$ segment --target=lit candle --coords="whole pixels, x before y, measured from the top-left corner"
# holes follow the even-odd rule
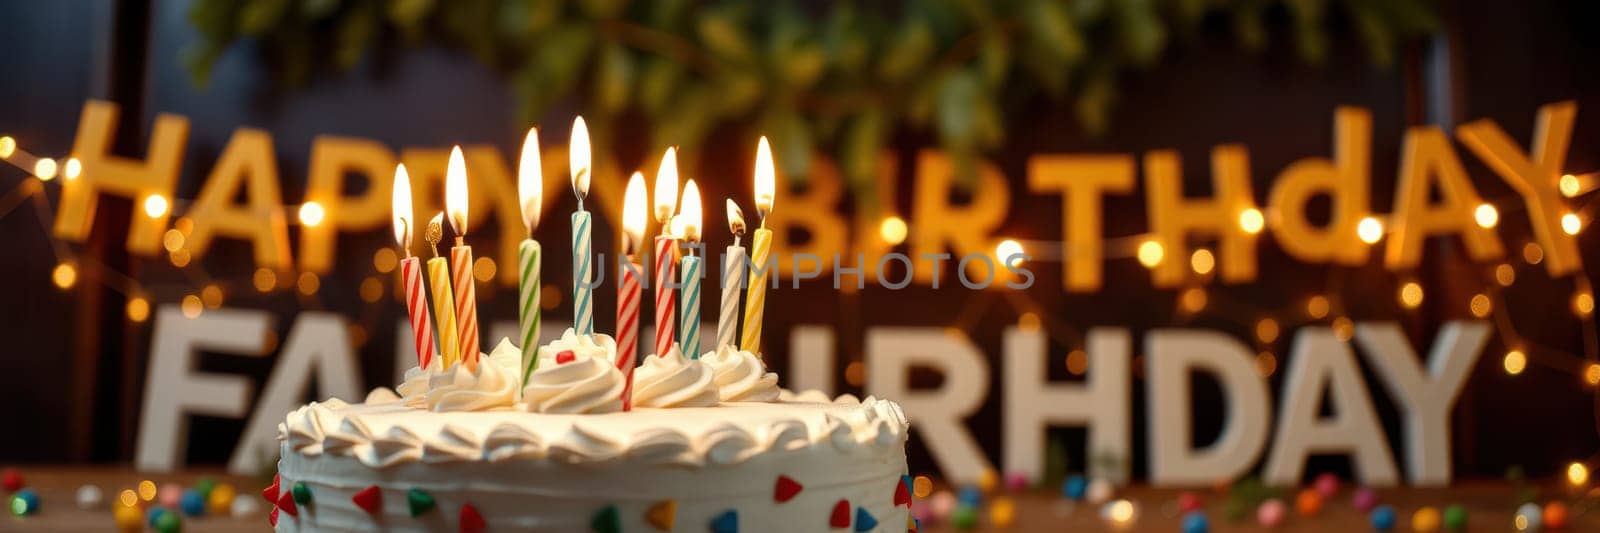
[[[415,349],[419,368],[427,369],[434,353],[432,328],[426,302],[426,295],[423,286],[420,260],[412,255],[409,249],[414,225],[411,219],[413,215],[412,197],[408,174],[403,165],[398,165],[395,172],[392,197],[392,214],[395,239],[404,259],[399,263],[407,310],[414,336]]]
[[[522,379],[524,383],[537,366],[538,361],[537,352],[541,317],[540,300],[542,247],[533,237],[541,215],[542,187],[541,163],[536,128],[531,128],[524,141],[519,166],[518,189],[523,220],[528,235],[519,245],[519,287],[518,310],[521,356]]]
[[[647,214],[647,201],[643,175],[636,171],[630,178],[625,192],[623,215],[622,255],[627,263],[619,267],[618,284],[617,329],[617,363],[625,378],[625,386],[622,393],[623,411],[631,410],[633,375],[637,363],[638,333],[640,314],[641,289],[638,277],[642,269],[637,256],[642,250]]]
[[[458,355],[469,370],[476,370],[479,356],[479,331],[476,310],[475,287],[473,275],[473,254],[470,246],[464,244],[464,240],[467,230],[467,210],[468,206],[465,163],[460,147],[452,147],[447,167],[445,200],[448,219],[455,234],[455,245],[451,250],[451,268],[453,276],[458,332]]]
[[[664,357],[671,349],[675,335],[675,294],[670,286],[676,278],[674,274],[675,269],[677,240],[672,234],[671,219],[675,211],[678,188],[675,148],[669,147],[664,154],[655,183],[654,217],[661,227],[661,232],[655,239],[654,275],[655,287],[655,354]]]
[[[443,360],[442,369],[449,369],[458,362],[457,326],[453,307],[455,303],[450,278],[448,260],[438,254],[438,243],[442,240],[443,213],[438,213],[430,221],[425,234],[425,239],[429,244],[434,256],[427,263],[435,317],[437,324],[439,353]]]
[[[746,226],[741,211],[732,199],[726,200],[729,229],[734,236],[734,243],[726,248],[724,256],[723,279],[721,290],[721,303],[718,321],[717,349],[723,346],[737,347],[740,294],[745,276],[745,250],[740,241],[746,230]]]
[[[587,335],[594,334],[593,317],[591,251],[591,236],[592,230],[590,213],[585,210],[583,203],[587,195],[591,178],[591,163],[589,135],[583,118],[579,117],[574,121],[569,148],[569,165],[574,192],[578,199],[577,209],[571,216],[574,283],[573,297],[574,313],[574,327],[577,333]]]
[[[760,218],[760,227],[753,232],[752,255],[754,274],[748,287],[744,317],[744,328],[742,332],[741,349],[760,355],[760,349],[767,281],[771,274],[766,267],[770,254],[772,232],[765,227],[765,220],[773,208],[775,192],[775,170],[768,141],[763,135],[759,142],[754,174],[755,201]]]
[[[678,222],[681,234],[689,246],[689,254],[682,259],[682,287],[683,295],[680,315],[681,348],[689,358],[696,359],[700,358],[700,302],[702,269],[703,259],[695,255],[694,244],[700,242],[700,229],[702,218],[700,194],[695,180],[691,179],[686,182],[680,204],[680,214],[673,219]]]

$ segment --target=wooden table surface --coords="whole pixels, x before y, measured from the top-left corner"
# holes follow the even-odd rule
[[[41,494],[41,513],[26,517],[0,517],[0,531],[47,531],[74,532],[115,530],[109,505],[122,489],[135,488],[140,480],[150,479],[159,485],[173,481],[187,487],[204,477],[234,485],[240,494],[262,503],[257,513],[249,517],[211,516],[183,519],[183,532],[266,531],[268,506],[258,497],[265,484],[259,479],[229,475],[217,470],[194,470],[170,474],[144,474],[125,468],[66,467],[20,467],[27,485]],[[1139,508],[1136,523],[1119,530],[1100,520],[1098,506],[1066,501],[1046,492],[994,495],[1010,498],[1016,505],[1015,523],[1001,530],[988,523],[987,507],[982,511],[978,531],[1041,532],[1078,531],[1182,531],[1176,501],[1179,491],[1136,486],[1119,490],[1116,497],[1132,500]],[[1397,508],[1397,532],[1411,531],[1411,514],[1425,505],[1441,509],[1455,502],[1468,508],[1470,531],[1511,531],[1517,489],[1505,482],[1474,481],[1443,489],[1400,488],[1379,491],[1381,501]],[[1254,513],[1244,522],[1231,522],[1223,518],[1225,495],[1215,490],[1199,490],[1213,532],[1250,532],[1254,531],[1359,533],[1373,530],[1366,516],[1350,506],[1349,489],[1324,504],[1322,511],[1315,517],[1294,516],[1292,496],[1286,500],[1292,512],[1280,527],[1268,529],[1254,523]],[[1557,497],[1571,508],[1572,522],[1565,531],[1600,531],[1600,510],[1593,509],[1600,499],[1557,486],[1547,486],[1540,489],[1541,504]],[[85,484],[98,485],[106,495],[104,504],[92,510],[79,510],[75,503],[75,490]],[[956,532],[947,524],[930,524],[922,530],[931,533]],[[680,524],[680,531],[696,531],[685,524]],[[915,505],[928,505],[927,500],[918,500]]]

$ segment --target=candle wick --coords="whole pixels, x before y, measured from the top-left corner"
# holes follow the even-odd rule
[[[464,236],[458,234],[455,238],[455,246],[459,247],[464,246]]]

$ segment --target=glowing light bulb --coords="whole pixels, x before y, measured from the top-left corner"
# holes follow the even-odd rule
[[[39,158],[34,164],[33,174],[43,181],[48,181],[56,177],[58,166],[54,158]]]
[[[70,158],[66,160],[63,168],[64,176],[67,180],[75,180],[82,174],[82,164],[80,160],[76,158]]]
[[[1509,351],[1504,355],[1502,363],[1505,371],[1508,375],[1515,376],[1520,374],[1526,369],[1526,355],[1520,350],[1514,349]]]
[[[1559,189],[1562,195],[1569,198],[1574,197],[1581,192],[1581,185],[1580,181],[1575,175],[1569,174],[1564,174],[1560,179],[1558,183]]]
[[[1247,233],[1252,234],[1257,234],[1261,232],[1264,226],[1264,216],[1260,210],[1252,207],[1243,210],[1239,213],[1238,222],[1241,229]]]
[[[146,298],[138,296],[129,299],[125,307],[125,312],[128,319],[133,322],[138,323],[142,323],[148,319],[150,309],[149,302]]]
[[[14,138],[10,136],[0,136],[0,159],[9,158],[15,151],[17,147],[17,144]]]
[[[1002,263],[1014,267],[1019,265],[1024,261],[1021,256],[1025,254],[1023,247],[1018,241],[1011,239],[1005,239],[998,244],[996,248],[996,258]]]
[[[1478,205],[1474,212],[1474,217],[1477,224],[1483,228],[1492,228],[1496,226],[1499,219],[1499,215],[1497,210],[1492,204],[1486,203]]]
[[[74,264],[65,261],[58,264],[52,271],[52,281],[59,289],[69,289],[74,286],[77,279],[77,272]]]
[[[1567,472],[1567,479],[1570,484],[1574,486],[1581,486],[1587,483],[1590,473],[1588,467],[1582,463],[1578,462],[1574,462],[1568,465]]]
[[[146,215],[151,218],[158,218],[163,216],[168,212],[169,204],[168,200],[163,196],[158,194],[154,194],[146,197],[143,202],[143,209]]]
[[[1409,309],[1414,309],[1420,306],[1424,298],[1424,291],[1420,284],[1414,281],[1407,281],[1402,286],[1399,292],[1399,299],[1402,305]]]
[[[1369,216],[1360,220],[1357,227],[1357,234],[1361,241],[1368,244],[1375,244],[1383,237],[1384,229],[1383,223],[1376,218]]]
[[[323,221],[325,217],[325,210],[319,202],[313,201],[306,201],[300,208],[298,213],[299,219],[302,225],[310,227],[314,227],[320,225]]]
[[[1153,268],[1162,262],[1165,253],[1163,245],[1159,242],[1154,240],[1145,240],[1139,246],[1137,250],[1137,258],[1140,263],[1148,268]]]
[[[906,222],[898,216],[891,215],[883,219],[879,229],[881,238],[887,243],[893,245],[897,245],[903,243],[907,237],[908,229]]]
[[[1569,235],[1577,235],[1582,229],[1582,221],[1577,214],[1569,212],[1563,215],[1560,220],[1562,230]]]
[[[1205,248],[1198,248],[1191,254],[1190,261],[1191,267],[1196,274],[1203,275],[1211,273],[1215,266],[1215,258],[1212,252]]]

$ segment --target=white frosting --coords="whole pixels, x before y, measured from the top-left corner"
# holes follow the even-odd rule
[[[718,404],[719,394],[712,368],[703,361],[683,358],[678,346],[675,342],[665,356],[647,356],[643,365],[635,371],[633,406],[667,408],[675,407],[706,407]]]
[[[616,412],[622,410],[621,394],[625,384],[625,378],[615,365],[616,342],[607,335],[579,335],[569,328],[560,339],[539,348],[537,369],[530,375],[522,389],[523,408],[528,411],[547,413],[567,413],[576,414]],[[558,363],[559,353],[571,351],[574,359],[565,363]]]
[[[423,407],[425,403],[425,395],[428,389],[428,382],[431,377],[439,372],[441,363],[439,357],[433,357],[426,368],[419,367],[412,367],[405,372],[403,381],[396,389],[403,402],[407,405],[415,407]]]
[[[710,366],[714,372],[714,378],[721,402],[771,402],[779,399],[779,390],[777,386],[778,374],[767,371],[762,360],[754,354],[748,351],[739,350],[732,346],[725,345],[712,352],[705,353],[700,360]]]
[[[521,352],[504,338],[491,353],[481,359],[475,369],[469,370],[465,364],[458,364],[448,370],[432,374],[429,378],[425,401],[428,409],[438,412],[457,411],[474,411],[511,406],[516,400],[517,370]]]
[[[654,531],[646,512],[664,499],[677,501],[675,530],[687,530],[736,509],[741,530],[792,533],[822,531],[829,512],[841,498],[873,515],[884,532],[905,523],[910,508],[893,503],[894,486],[906,472],[904,449],[908,428],[904,415],[895,404],[870,397],[859,401],[808,403],[737,403],[697,408],[651,409],[603,415],[533,414],[506,410],[447,413],[423,411],[395,402],[359,405],[319,402],[294,410],[285,420],[279,472],[285,484],[304,483],[317,495],[315,511],[279,515],[277,531],[383,530],[405,532],[453,529],[462,505],[471,503],[494,530],[586,531],[597,509],[616,505],[624,531]],[[438,503],[435,509],[414,518],[408,513],[404,495],[413,488],[427,491]],[[371,485],[384,492],[384,507],[375,516],[354,505],[351,496]],[[786,503],[773,500],[773,482],[782,474],[804,485],[804,490]]]

